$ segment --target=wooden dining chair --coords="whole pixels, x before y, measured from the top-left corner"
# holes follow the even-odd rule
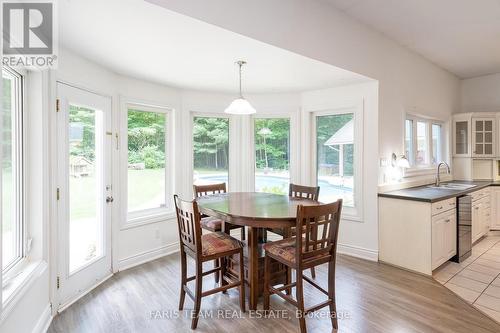
[[[290,183],[289,188],[289,196],[295,198],[299,198],[308,199],[316,201],[318,201],[320,188],[319,186],[313,187],[315,186],[306,186]]]
[[[264,310],[269,310],[270,295],[275,294],[297,307],[301,333],[306,333],[305,316],[309,313],[329,305],[331,320],[333,328],[338,329],[335,295],[335,269],[338,233],[342,204],[342,198],[335,202],[317,206],[307,206],[299,205],[297,209],[296,230],[303,230],[294,237],[264,245],[265,253],[264,296]],[[270,273],[271,260],[277,261],[296,271],[296,282],[288,283],[281,287],[276,288],[270,285]],[[304,270],[320,265],[328,262],[328,290],[323,289],[320,285],[303,274]],[[306,309],[304,305],[304,291],[303,286],[304,280],[309,283],[327,296],[327,300]],[[290,290],[296,287],[296,300],[290,294]]]
[[[227,192],[225,183],[218,183],[220,184],[200,185],[193,185],[193,191],[196,198],[204,196],[218,194]],[[222,231],[222,224],[225,222],[220,219],[214,217],[206,216],[202,216],[201,222],[202,228],[213,232]],[[245,228],[241,226],[236,226],[228,223],[224,226],[231,230],[241,228],[241,239],[245,241]]]
[[[226,223],[222,220],[215,217],[208,216],[206,215],[202,215],[201,222],[201,227],[206,230],[213,232],[218,232],[222,231],[222,224],[225,223],[225,228],[228,228],[230,230],[241,228],[241,239],[245,241],[245,228],[241,226],[236,226],[229,223]],[[226,183],[217,183],[219,184],[199,185],[193,185],[193,191],[196,198],[204,196],[219,194],[223,193],[227,193],[226,188]],[[220,282],[219,281],[219,275],[215,274],[214,278],[216,283]],[[214,259],[214,267],[219,266],[218,259]]]
[[[315,200],[313,201],[318,201],[319,195],[320,187],[298,185],[296,184],[290,183],[289,188],[289,197],[293,198]],[[283,229],[270,229],[269,231],[280,235],[285,237],[287,231]],[[315,270],[313,266],[310,270],[311,276],[314,280],[316,277]],[[291,228],[289,232],[292,236],[295,235],[295,228]]]
[[[181,286],[180,293],[179,310],[183,310],[184,303],[186,292],[194,303],[194,312],[192,316],[191,330],[197,327],[201,302],[201,298],[218,292],[224,292],[229,289],[239,287],[239,300],[241,311],[245,312],[245,294],[244,275],[243,252],[243,244],[238,240],[225,233],[219,232],[215,232],[202,235],[200,222],[201,218],[196,201],[184,201],[174,194],[174,199],[177,217],[180,243],[181,267]],[[202,286],[203,276],[211,274],[220,274],[221,276],[221,282],[219,287],[206,291],[202,291]],[[231,267],[226,268],[225,262],[233,255],[239,256],[239,272],[234,272]],[[187,255],[193,258],[196,264],[195,276],[187,277]],[[218,259],[221,265],[203,273],[203,263],[207,261]],[[189,289],[187,283],[195,279],[195,288],[194,293]],[[230,275],[226,275],[226,269],[227,269]]]

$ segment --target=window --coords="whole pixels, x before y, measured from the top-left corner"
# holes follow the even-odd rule
[[[229,148],[229,119],[220,117],[194,117],[193,122],[193,160],[194,164],[193,173],[193,183],[197,185],[220,183],[224,182],[228,184]]]
[[[425,122],[417,121],[417,152],[415,161],[416,165],[424,165],[428,164],[428,124]]]
[[[348,207],[355,207],[355,202],[354,198],[355,164],[355,134],[354,113],[322,115],[316,116],[316,149],[317,159],[316,163],[317,171],[317,183],[320,188],[320,193],[319,200],[322,202],[332,202],[340,198],[343,198],[343,204]]]
[[[280,194],[288,194],[288,190],[290,178],[289,166],[290,148],[290,120],[286,118],[269,118],[267,119],[254,119],[254,126],[255,156],[255,190],[258,192],[264,192]]]
[[[438,124],[432,124],[432,164],[436,164],[442,161],[442,125]]]
[[[443,125],[441,122],[408,115],[405,121],[405,138],[404,142],[405,146],[405,155],[408,159],[411,167],[420,168],[431,167],[443,160]]]
[[[3,88],[2,111],[2,155],[1,163],[2,191],[2,266],[2,272],[5,272],[15,265],[24,255],[23,246],[24,239],[23,234],[24,230],[23,215],[23,162],[22,158],[23,154],[22,128],[23,116],[22,103],[23,99],[22,94],[22,76],[5,66],[2,71]]]
[[[128,168],[127,173],[128,185],[128,213],[132,215],[144,215],[144,211],[148,211],[163,210],[168,207],[167,201],[168,195],[168,177],[169,171],[167,167],[168,151],[167,132],[168,110],[159,108],[148,107],[139,105],[130,105],[128,108],[127,118],[128,130]]]
[[[405,155],[408,159],[411,166],[414,162],[414,158],[413,160],[414,155],[413,151],[413,120],[407,119],[405,122]]]

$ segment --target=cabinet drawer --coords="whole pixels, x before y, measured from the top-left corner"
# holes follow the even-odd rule
[[[449,199],[437,202],[432,204],[431,211],[433,216],[434,215],[439,214],[452,209],[455,209],[456,205],[456,198],[451,198]]]
[[[470,194],[472,198],[472,202],[473,201],[479,200],[486,197],[489,197],[489,190],[488,188],[473,192]]]

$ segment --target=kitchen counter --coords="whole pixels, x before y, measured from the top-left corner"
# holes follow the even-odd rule
[[[432,184],[428,185],[409,188],[381,193],[377,194],[380,197],[426,202],[432,203],[451,198],[456,197],[476,191],[489,186],[500,186],[500,181],[452,181],[450,182],[442,182],[442,184],[447,184],[449,183],[474,185],[476,186],[463,190],[440,188],[431,188]]]

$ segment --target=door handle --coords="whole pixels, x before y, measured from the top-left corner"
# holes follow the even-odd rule
[[[106,197],[106,203],[112,203],[114,200],[115,199],[111,196],[107,196],[109,197]]]

